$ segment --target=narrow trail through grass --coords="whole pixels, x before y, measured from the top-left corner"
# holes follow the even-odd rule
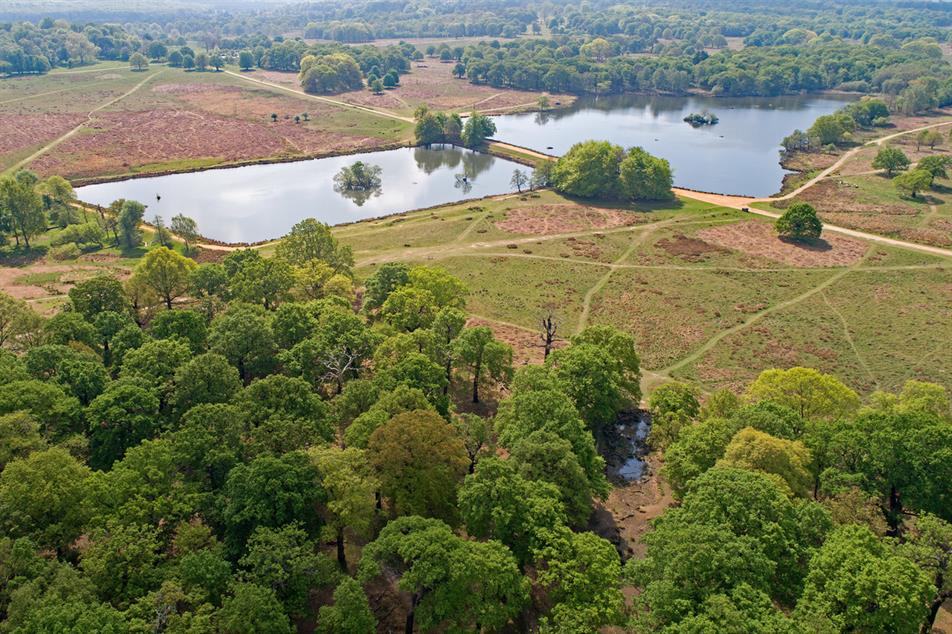
[[[850,346],[860,365],[866,373],[868,377],[879,390],[880,384],[865,359],[857,347],[850,331],[848,323],[841,311],[836,308],[829,299],[825,289],[820,295],[824,302],[841,323],[843,329],[844,337]]]
[[[149,75],[126,92],[104,103],[89,111],[85,120],[59,137],[41,147],[37,151],[8,168],[3,174],[11,174],[42,156],[75,135],[93,120],[94,114],[119,102],[138,91],[142,86],[163,73],[164,69]]]

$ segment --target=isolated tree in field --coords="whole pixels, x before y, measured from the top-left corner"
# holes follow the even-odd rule
[[[134,53],[129,59],[130,66],[132,70],[137,71],[143,71],[148,69],[149,63],[146,57],[140,53]]]
[[[469,148],[475,148],[481,146],[485,141],[496,133],[496,128],[495,124],[491,118],[473,111],[466,120],[461,133],[461,139],[464,145]]]
[[[468,367],[472,374],[472,403],[479,403],[479,384],[488,378],[497,381],[505,381],[512,377],[512,350],[510,346],[494,339],[492,332],[487,326],[476,327],[464,329],[453,343],[454,355],[458,362]]]
[[[380,480],[382,494],[391,500],[393,511],[399,515],[420,514],[456,523],[456,491],[467,470],[469,461],[463,442],[453,428],[434,411],[418,410],[397,415],[371,435],[368,444],[368,457]]]
[[[920,169],[916,169],[900,175],[894,179],[894,185],[899,192],[913,198],[917,198],[919,193],[929,188],[933,182],[933,177],[931,173],[925,170]]]
[[[891,176],[896,172],[904,170],[910,165],[910,160],[906,154],[899,148],[887,145],[880,148],[871,165],[876,169],[881,169],[886,171],[887,175]]]
[[[776,220],[775,227],[780,237],[795,240],[815,240],[820,237],[822,230],[822,223],[811,204],[805,203],[794,203]]]
[[[210,65],[215,68],[216,71],[221,71],[225,64],[223,57],[217,53],[212,55],[209,61]]]
[[[130,249],[140,246],[142,241],[142,237],[139,226],[144,216],[145,210],[145,206],[138,202],[131,200],[124,200],[119,211],[117,223],[123,246]]]
[[[942,135],[938,130],[931,129],[927,129],[919,132],[916,137],[917,151],[921,149],[921,146],[927,146],[933,151],[937,145],[941,145],[943,140]]]
[[[203,52],[199,52],[195,57],[194,63],[197,70],[202,72],[206,71],[209,64],[209,56]]]
[[[30,249],[30,238],[46,229],[46,217],[41,197],[34,189],[34,185],[23,179],[19,179],[15,176],[0,178],[0,214],[10,218],[17,244],[22,236],[26,248]]]
[[[246,71],[250,70],[255,66],[255,61],[253,53],[249,51],[241,51],[239,54],[239,66],[241,70]]]
[[[457,63],[453,69],[453,75],[457,77],[458,79],[462,79],[466,73],[466,69],[465,65],[461,63]]]
[[[190,275],[197,265],[194,261],[179,254],[165,247],[158,247],[148,252],[143,260],[136,268],[135,275],[141,278],[144,283],[155,291],[165,302],[167,309],[171,310],[173,301],[188,291]]]
[[[176,50],[171,52],[168,56],[168,65],[174,68],[178,68],[182,66],[184,60],[184,56],[180,51]]]
[[[170,228],[172,232],[178,236],[184,241],[186,253],[191,250],[191,246],[199,237],[196,221],[182,214],[178,214],[172,218]]]
[[[516,188],[519,193],[521,193],[523,188],[529,186],[530,182],[530,178],[526,173],[519,169],[515,169],[512,174],[510,185]]]
[[[634,147],[629,150],[619,167],[619,173],[622,195],[629,200],[668,200],[673,198],[672,186],[673,182],[672,170],[667,160],[655,157],[639,147]]]
[[[922,159],[917,163],[916,170],[922,170],[927,172],[932,176],[933,182],[938,178],[948,178],[948,168],[952,163],[952,156],[932,155]]]

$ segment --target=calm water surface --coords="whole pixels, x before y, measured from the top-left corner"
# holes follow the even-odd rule
[[[172,216],[182,213],[195,219],[203,236],[227,242],[252,242],[283,236],[300,219],[313,217],[332,225],[511,191],[510,180],[517,163],[458,148],[436,146],[432,149],[412,148],[286,163],[251,166],[128,180],[85,186],[76,189],[80,200],[105,206],[118,198],[133,199],[147,205],[146,219],[150,220],[157,214],[169,222]],[[335,192],[333,177],[343,167],[358,160],[381,166],[381,190],[365,200]]]
[[[641,146],[653,154],[666,158],[672,165],[676,185],[697,190],[758,196],[767,196],[778,191],[785,172],[778,163],[781,140],[795,129],[807,129],[818,116],[831,113],[844,105],[850,98],[805,96],[758,98],[669,97],[624,95],[581,99],[568,109],[546,113],[526,113],[496,117],[496,139],[559,156],[577,142],[589,139],[609,140],[624,147]],[[713,126],[693,128],[682,120],[687,114],[708,110],[719,117],[720,122]]]

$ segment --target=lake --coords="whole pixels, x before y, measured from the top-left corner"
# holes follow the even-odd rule
[[[785,171],[779,164],[780,141],[795,129],[806,129],[821,115],[830,114],[854,99],[850,97],[813,96],[794,96],[759,98],[677,97],[623,95],[580,99],[569,108],[541,113],[525,113],[494,117],[497,128],[496,139],[551,154],[562,155],[576,142],[589,139],[608,140],[623,147],[639,146],[671,162],[676,186],[704,191],[755,196],[768,196],[779,191]],[[720,120],[717,125],[694,128],[682,120],[690,113],[713,112]]]
[[[311,217],[332,225],[458,201],[509,192],[512,173],[518,164],[485,154],[448,146],[434,146],[430,149],[410,148],[284,163],[267,164],[134,179],[85,186],[75,189],[79,199],[85,202],[105,206],[120,198],[136,200],[147,205],[146,221],[160,214],[168,224],[172,216],[182,213],[195,219],[202,236],[226,242],[254,242],[283,236],[301,219]],[[382,168],[380,190],[368,198],[335,192],[333,177],[342,168],[359,160]]]

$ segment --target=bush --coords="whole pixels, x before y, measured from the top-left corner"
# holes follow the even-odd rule
[[[51,240],[52,246],[59,246],[72,243],[81,248],[85,246],[91,246],[102,247],[106,237],[104,229],[97,222],[88,222],[83,224],[71,225],[67,227]]]
[[[64,245],[53,247],[50,251],[50,257],[56,260],[69,260],[78,258],[81,255],[81,251],[77,245],[73,243],[69,243]]]

